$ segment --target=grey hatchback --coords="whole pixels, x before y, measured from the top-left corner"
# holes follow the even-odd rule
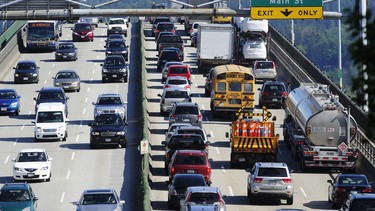
[[[180,122],[185,123],[189,123],[193,125],[193,126],[197,126],[202,127],[202,124],[203,116],[198,104],[193,102],[178,102],[173,104],[170,115],[169,116],[169,125]]]

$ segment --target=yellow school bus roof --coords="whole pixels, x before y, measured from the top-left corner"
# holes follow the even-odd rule
[[[226,65],[220,65],[213,68],[212,73],[214,75],[216,75],[227,72],[242,72],[252,74],[251,68],[249,68],[239,65],[230,64]]]

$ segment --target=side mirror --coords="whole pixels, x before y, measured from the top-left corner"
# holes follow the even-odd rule
[[[211,158],[207,159],[210,161],[208,162],[213,162],[213,159]]]
[[[227,195],[222,195],[222,198],[225,199],[227,198]]]
[[[35,97],[32,99],[36,101],[36,98]]]
[[[78,205],[80,204],[77,202],[72,202],[72,204],[77,206]]]
[[[210,141],[206,141],[205,143],[206,145],[210,145],[212,143]]]
[[[294,169],[292,169],[291,168],[290,173],[294,173]]]
[[[96,103],[94,102],[92,102],[92,105],[96,105]]]
[[[258,92],[259,91],[262,89],[258,88]]]
[[[17,160],[14,158],[12,158],[11,161],[14,162]]]
[[[250,168],[246,168],[245,171],[251,173],[252,173]]]
[[[74,30],[74,28],[71,28],[71,30]]]
[[[328,183],[332,184],[332,180],[327,180],[327,184]]]
[[[52,79],[57,79],[54,77],[52,77]]]
[[[103,64],[100,64],[100,66],[103,66]]]
[[[65,122],[68,123],[69,121],[69,119],[65,119]]]
[[[31,121],[31,123],[35,124],[35,121]]]
[[[121,200],[118,202],[122,205],[125,204],[125,200]]]
[[[67,97],[65,98],[68,100],[71,98]]]
[[[162,95],[161,94],[157,94],[157,96],[162,97]]]
[[[13,67],[13,69],[16,69],[16,67]]]
[[[167,142],[166,141],[162,141],[161,144],[165,146],[167,145]]]
[[[207,137],[212,137],[211,134],[206,134]]]
[[[40,199],[38,197],[33,197],[35,198],[32,200],[36,201]]]

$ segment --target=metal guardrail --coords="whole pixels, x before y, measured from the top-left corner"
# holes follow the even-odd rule
[[[8,27],[0,36],[0,49],[2,50],[6,45],[20,29],[25,25],[27,21],[16,21]]]
[[[344,93],[315,65],[281,34],[274,27],[270,26],[269,28],[272,38],[270,46],[270,51],[284,67],[286,67],[289,72],[295,79],[298,83],[303,82],[317,82],[329,85],[331,92],[339,96],[340,103],[341,103],[346,107],[351,107],[351,114],[357,122],[359,126],[358,138],[352,144],[357,147],[364,157],[375,167],[375,145],[369,138],[365,136],[362,128],[365,128],[367,121],[367,117],[365,113]]]

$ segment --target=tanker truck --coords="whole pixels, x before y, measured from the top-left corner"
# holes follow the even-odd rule
[[[338,100],[338,96],[331,94],[327,85],[315,83],[301,83],[299,87],[290,92],[286,100],[286,117],[283,128],[284,140],[294,150],[294,157],[299,159],[302,170],[314,168],[326,168],[344,170],[355,170],[355,166],[358,155],[357,149],[353,148],[350,143],[356,138],[357,128],[357,123],[350,114],[350,109],[346,109]]]

